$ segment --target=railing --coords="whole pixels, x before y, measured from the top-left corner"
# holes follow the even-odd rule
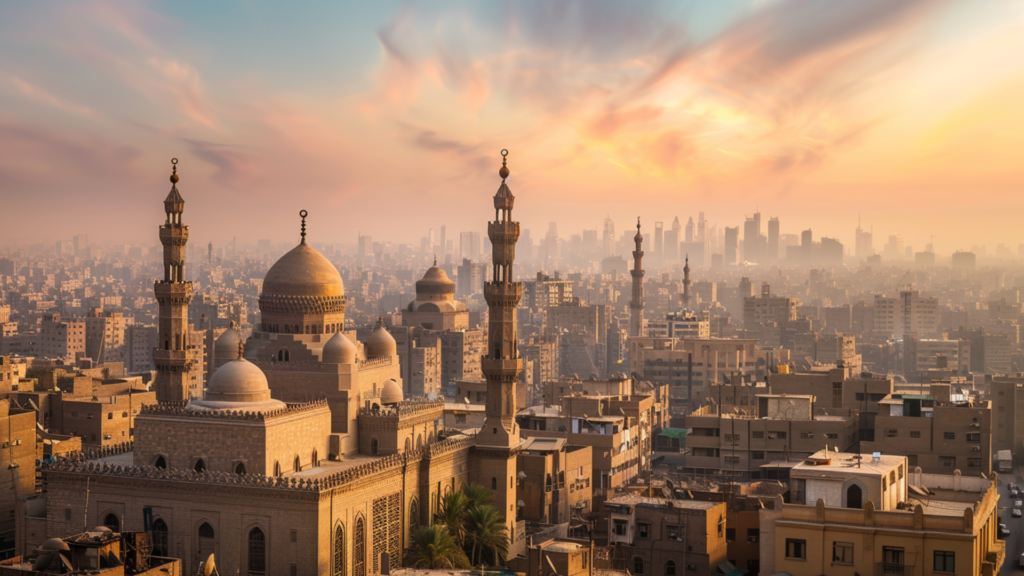
[[[913,573],[913,566],[907,566],[903,564],[885,563],[878,563],[878,570],[876,570],[876,574],[883,576],[906,576]]]

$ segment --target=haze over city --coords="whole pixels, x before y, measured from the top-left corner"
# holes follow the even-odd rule
[[[809,228],[852,245],[858,213],[878,237],[901,233],[916,247],[934,239],[939,252],[1021,242],[1016,223],[1024,175],[1016,153],[1024,127],[1024,60],[1024,11],[1018,1],[951,2],[930,0],[842,2],[760,1],[707,2],[319,3],[299,8],[275,3],[47,2],[4,6],[0,30],[0,166],[6,209],[25,216],[4,222],[0,244],[43,241],[50,231],[38,215],[102,242],[139,242],[155,212],[146,202],[170,156],[180,157],[184,189],[190,189],[196,238],[215,242],[293,239],[292,225],[277,214],[307,208],[320,225],[320,241],[353,243],[360,228],[383,241],[416,243],[427,222],[468,230],[487,190],[497,149],[513,149],[520,190],[539,201],[523,209],[522,222],[536,234],[556,219],[564,232],[595,227],[609,213],[621,228],[638,214],[653,222],[700,211],[720,226],[734,226],[758,208],[794,232]],[[107,225],[93,231],[77,221],[100,219]]]

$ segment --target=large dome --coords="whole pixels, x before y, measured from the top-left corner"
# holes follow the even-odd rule
[[[337,269],[329,260],[308,244],[301,243],[283,256],[269,269],[265,278],[262,291],[263,295],[283,296],[338,297],[344,296],[344,288],[342,279]]]

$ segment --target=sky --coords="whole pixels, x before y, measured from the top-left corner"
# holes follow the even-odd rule
[[[705,214],[711,224],[737,227],[754,211],[780,218],[783,234],[808,228],[851,245],[858,218],[874,232],[877,249],[889,234],[903,234],[916,249],[934,237],[936,251],[947,253],[973,244],[1024,243],[1019,220],[1024,201],[1024,3],[1017,0],[762,0],[668,1],[566,0],[449,2],[57,1],[0,4],[0,244],[52,241],[87,232],[94,243],[156,242],[172,158],[176,156],[191,238],[202,241],[298,240],[298,211],[306,208],[311,241],[353,243],[359,234],[417,245],[428,229],[483,230],[499,183],[500,149],[509,149],[510,187],[517,198],[515,216],[539,239],[554,220],[562,236],[598,228],[609,214],[623,230],[638,216],[651,223]]]

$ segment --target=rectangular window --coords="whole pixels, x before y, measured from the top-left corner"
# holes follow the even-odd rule
[[[970,468],[980,468],[981,466],[981,459],[979,458],[968,458],[967,460],[969,469]]]
[[[649,537],[650,524],[646,523],[638,523],[638,534],[640,538],[645,538],[645,539]]]
[[[944,432],[943,435],[943,439],[946,440],[955,440],[956,436],[955,432]]]
[[[921,437],[921,431],[910,431],[910,437],[914,439],[920,439]]]
[[[883,547],[883,573],[886,567],[900,567],[904,566],[904,548],[900,547]]]
[[[942,461],[943,466],[947,467],[951,467],[955,466],[956,461],[956,457],[940,457],[941,463]]]
[[[777,439],[787,439],[787,433],[783,431],[777,432],[768,432],[768,440]]]
[[[296,543],[297,541],[297,530],[292,529],[291,531],[290,529],[290,542],[292,543]]]
[[[628,524],[626,520],[622,520],[616,519],[614,522],[614,531],[615,535],[620,536],[625,536],[627,533]]]
[[[833,564],[853,565],[854,561],[853,550],[854,552],[854,544],[851,542],[833,542]]]
[[[934,561],[933,570],[936,572],[955,572],[955,555],[953,551],[937,551],[934,552]]]
[[[885,432],[885,437],[888,438],[894,438],[898,436],[898,430],[894,429],[886,429]]]
[[[752,435],[752,438],[759,439],[763,439],[764,437],[764,432],[762,431],[753,431],[751,435]]]
[[[725,441],[728,442],[732,442],[734,443],[739,442],[739,435],[737,434],[726,434],[725,437]]]
[[[765,453],[762,451],[752,451],[751,454],[751,458],[755,460],[764,460],[765,458]]]
[[[727,528],[726,531],[726,541],[729,542],[735,542],[735,529],[733,528]]]
[[[806,559],[806,540],[800,539],[786,539],[786,558],[793,559]]]
[[[740,460],[741,459],[737,456],[726,456],[724,459],[725,463],[730,464],[739,464]]]
[[[813,439],[815,435],[811,432],[801,432],[800,434],[800,438],[803,439]]]
[[[825,437],[828,439],[838,439],[839,435],[834,433],[826,433]]]
[[[755,543],[759,542],[759,528],[747,528],[747,543]]]
[[[981,442],[981,433],[966,433],[966,441],[968,442],[977,443]]]
[[[666,528],[669,539],[676,540],[680,540],[680,531],[679,526],[668,525]]]
[[[462,424],[466,423],[467,419],[467,415],[463,414],[456,414],[455,417],[455,422],[461,424]]]

